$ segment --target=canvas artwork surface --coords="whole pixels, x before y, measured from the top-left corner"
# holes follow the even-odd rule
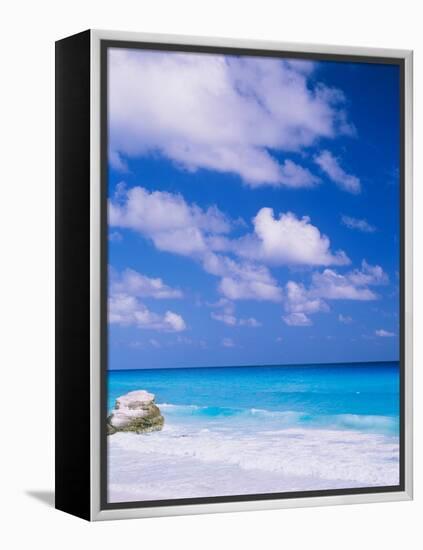
[[[107,503],[136,503],[260,495],[281,495],[394,488],[400,485],[400,285],[400,193],[400,69],[399,64],[199,52],[117,46],[107,48],[107,304],[107,436]]]

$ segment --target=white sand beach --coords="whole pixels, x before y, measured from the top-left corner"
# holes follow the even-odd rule
[[[168,425],[162,431],[148,434],[118,433],[108,437],[109,471],[108,485],[109,489],[108,501],[116,502],[267,493],[361,487],[397,485],[399,481],[399,446],[397,437],[356,431],[294,428],[237,434],[232,430],[187,428]]]

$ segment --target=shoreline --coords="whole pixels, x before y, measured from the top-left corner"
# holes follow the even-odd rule
[[[109,468],[109,498],[111,502],[154,500],[319,490],[344,489],[360,487],[385,486],[397,485],[399,481],[399,437],[349,430],[326,430],[311,428],[291,428],[275,430],[267,430],[250,434],[237,434],[233,430],[201,428],[173,424],[165,426],[162,432],[143,435],[123,433],[112,436],[108,442]]]

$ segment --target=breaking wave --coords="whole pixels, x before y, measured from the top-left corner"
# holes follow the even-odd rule
[[[289,410],[284,411],[255,408],[219,407],[201,406],[195,404],[183,405],[168,403],[160,403],[159,407],[171,422],[173,417],[189,417],[201,419],[208,419],[231,418],[240,422],[250,420],[257,423],[261,422],[265,424],[269,422],[282,427],[317,427],[347,430],[357,430],[372,433],[379,433],[389,435],[395,435],[398,431],[398,417],[375,415],[344,414],[328,415],[314,415],[306,412]]]

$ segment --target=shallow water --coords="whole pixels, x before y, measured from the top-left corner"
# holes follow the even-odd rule
[[[109,454],[109,501],[179,498],[233,494],[340,488],[397,484],[399,473],[399,367],[397,363],[324,365],[115,371],[109,373],[108,407],[112,408],[117,397],[135,389],[146,389],[154,394],[165,418],[165,430],[150,435],[116,434],[108,438]]]

